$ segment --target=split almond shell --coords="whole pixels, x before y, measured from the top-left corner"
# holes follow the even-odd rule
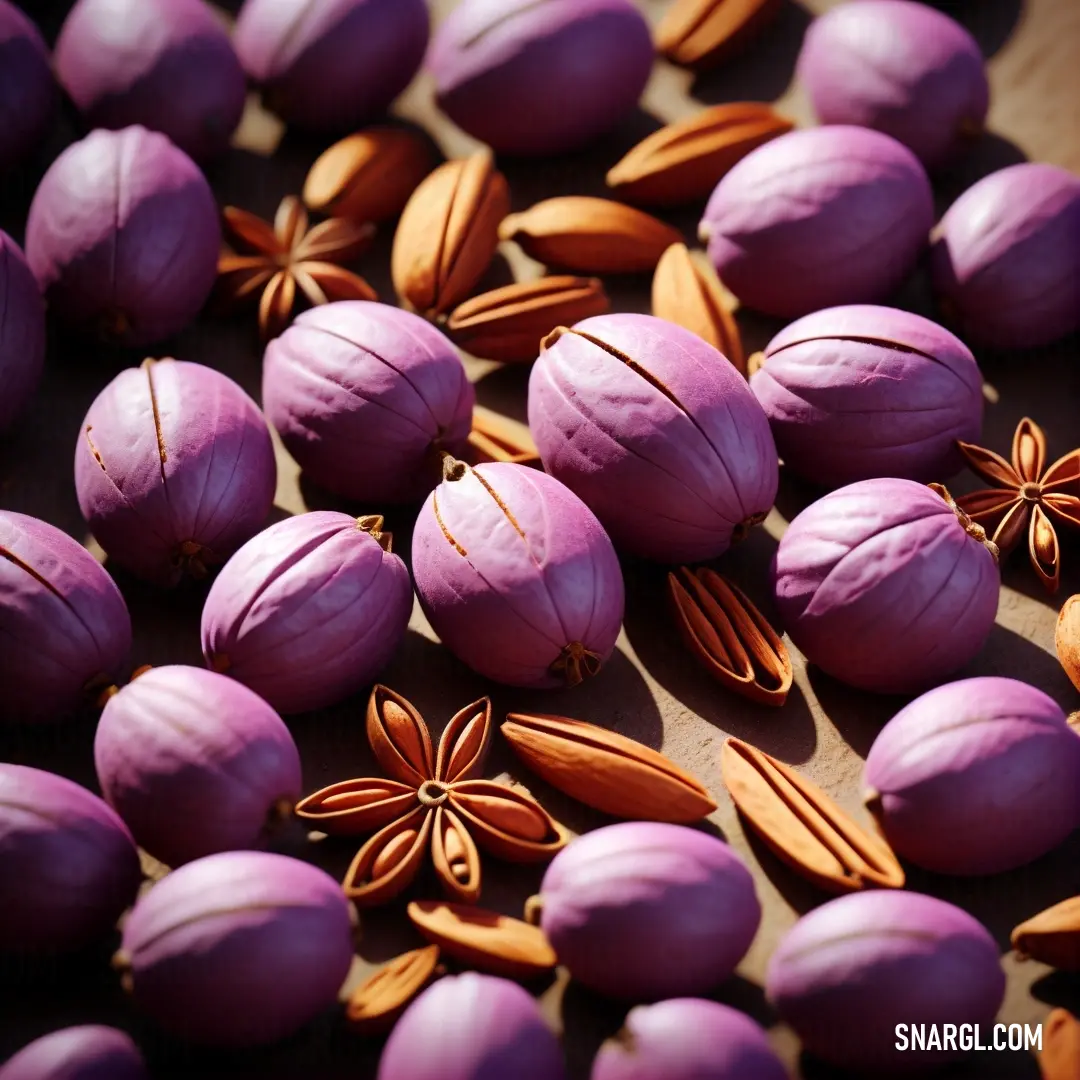
[[[346,1016],[352,1029],[362,1034],[379,1034],[389,1030],[408,1004],[431,980],[438,968],[440,953],[438,946],[430,945],[397,956],[376,972],[352,992],[346,1006]]]
[[[713,66],[736,54],[776,15],[781,5],[781,0],[673,0],[655,30],[654,37],[657,51],[676,63],[697,68]]]
[[[468,439],[467,456],[470,465],[496,461],[539,466],[541,457],[527,425],[512,420],[482,406],[475,406],[471,431]]]
[[[1080,1020],[1065,1008],[1056,1008],[1050,1012],[1043,1026],[1043,1045],[1038,1059],[1043,1080],[1080,1080]]]
[[[1080,691],[1080,593],[1066,600],[1060,611],[1056,626],[1055,641],[1056,651],[1060,662],[1065,672],[1075,687]]]
[[[1011,944],[1021,958],[1037,960],[1064,971],[1080,971],[1080,896],[1074,896],[1048,908],[1015,927],[1011,935]]]

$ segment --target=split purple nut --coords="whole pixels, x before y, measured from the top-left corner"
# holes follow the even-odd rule
[[[618,548],[665,563],[701,561],[721,554],[767,516],[778,489],[777,453],[765,414],[740,375],[714,348],[689,331],[661,319],[635,314],[615,314],[589,318],[569,329],[559,328],[546,338],[530,378],[528,412],[530,427],[547,471],[572,489],[598,517]]]
[[[820,124],[854,124],[883,132],[910,148],[929,169],[945,163],[965,141],[981,133],[989,103],[989,90],[981,49],[971,34],[950,17],[926,5],[905,0],[860,0],[832,9],[813,21],[806,33],[797,68]]]
[[[113,960],[137,1008],[171,1034],[200,1044],[248,1048],[288,1037],[334,1002],[352,964],[355,912],[336,881],[313,865],[281,855],[251,851],[222,853],[200,859],[171,872],[141,898],[125,922],[122,947]]]
[[[444,462],[444,478],[422,507],[413,532],[412,567],[418,599],[436,634],[457,657],[479,674],[508,685],[546,688],[575,685],[598,673],[613,651],[624,613],[624,585],[618,560],[607,534],[590,510],[560,481],[529,467],[508,463],[485,463],[474,468],[448,457]]]
[[[766,973],[766,994],[784,1021],[794,1028],[806,1050],[827,1062],[873,1076],[894,1072],[920,1072],[960,1056],[955,1044],[951,1049],[897,1051],[897,1025],[979,1025],[988,1031],[1004,997],[1005,981],[995,942],[984,927],[964,911],[942,900],[906,891],[881,890],[851,894],[828,902],[805,915],[779,943]]]
[[[636,106],[650,74],[654,55],[648,23],[630,0],[550,0],[539,4],[532,0],[462,0],[438,30],[426,64],[435,77],[438,104],[456,124],[500,153],[534,156],[554,154],[576,149],[603,135]]]
[[[1022,163],[989,174],[963,193],[944,215],[936,228],[930,259],[932,284],[944,313],[971,342],[999,348],[1030,348],[1048,344],[1080,328],[1080,177],[1050,164]]]
[[[180,331],[192,321],[205,302],[216,279],[221,234],[217,208],[208,182],[193,161],[161,134],[136,125],[117,132],[99,129],[65,149],[47,170],[32,200],[26,230],[26,255],[51,310],[78,330],[126,346],[146,345]]]
[[[0,114],[5,118],[0,133],[0,170],[7,170],[18,164],[44,140],[52,123],[57,97],[48,48],[35,24],[11,0],[0,0]]]
[[[201,578],[260,528],[271,508],[276,484],[276,466],[269,428],[254,402],[230,378],[204,365],[167,359],[151,360],[122,372],[96,397],[83,422],[75,452],[75,484],[80,510],[108,557],[138,577],[162,586],[175,586],[186,576]]]
[[[926,173],[913,152],[881,132],[854,126],[831,126],[789,132],[749,153],[726,174],[712,193],[698,232],[723,283],[747,306],[778,317],[793,318],[835,305],[880,302],[904,281],[926,244],[934,218],[932,193]]]
[[[1058,704],[1038,689],[1009,678],[985,677],[958,681],[927,692],[900,711],[880,732],[867,758],[864,777],[866,803],[895,852],[916,865],[938,873],[972,875],[1000,873],[1023,866],[1058,846],[1080,823],[1080,741]]]
[[[294,516],[265,529],[241,548],[221,570],[207,597],[202,617],[202,648],[208,666],[244,684],[284,714],[303,712],[333,704],[372,682],[403,641],[412,609],[413,592],[409,574],[402,560],[390,552],[391,534],[382,531],[383,518],[376,516],[357,519],[339,512],[321,511]]]
[[[423,318],[388,305],[359,300],[331,303],[305,312],[266,348],[263,373],[263,400],[267,416],[289,451],[312,481],[331,492],[354,500],[401,503],[423,498],[439,479],[439,450],[456,453],[464,448],[470,429],[475,393],[458,354],[447,338]]]
[[[270,706],[249,689],[224,676],[199,668],[176,665],[150,669],[113,695],[105,705],[95,734],[94,757],[98,780],[106,800],[120,815],[142,849],[171,868],[220,851],[261,847],[289,815],[302,790],[300,757],[289,730]]]
[[[151,1080],[141,1053],[127,1034],[115,1028],[99,1025],[85,1025],[58,1030],[37,1039],[24,1047],[0,1067],[0,1080]]]
[[[246,98],[246,80],[223,24],[203,0],[78,0],[67,16],[57,40],[55,56],[57,78],[91,127],[119,129],[136,123],[165,134],[177,147],[198,160],[222,154],[240,121]]]
[[[6,232],[0,231],[0,295],[6,298],[0,317],[0,433],[9,427],[33,395],[39,383],[44,366],[45,346],[45,311],[39,288],[22,251]]]
[[[837,486],[875,477],[895,477],[922,481],[945,480],[962,466],[956,440],[977,444],[981,435],[983,408],[981,372],[969,349],[952,334],[923,317],[893,308],[853,305],[824,310],[795,321],[766,346],[764,365],[751,377],[750,386],[765,411],[785,467],[816,484]]]

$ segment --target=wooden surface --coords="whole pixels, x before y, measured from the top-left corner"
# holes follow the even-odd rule
[[[708,783],[720,805],[708,827],[731,843],[752,867],[765,913],[756,941],[735,977],[716,994],[760,1020],[796,1075],[817,1079],[835,1075],[818,1064],[799,1060],[797,1041],[769,1012],[761,984],[769,952],[799,915],[825,899],[745,834],[719,779],[718,752],[727,733],[749,740],[807,774],[865,822],[858,798],[862,761],[880,727],[904,702],[853,692],[797,662],[797,687],[782,711],[753,706],[715,686],[679,649],[663,605],[664,569],[624,561],[629,603],[617,654],[600,677],[571,692],[530,693],[485,684],[438,645],[417,608],[405,645],[382,679],[417,703],[438,729],[463,703],[490,692],[497,716],[513,710],[542,709],[608,725],[663,751]],[[1080,170],[1080,5],[1074,0],[962,0],[944,7],[971,29],[987,54],[993,92],[990,132],[954,170],[935,182],[942,208],[980,175],[1028,157]],[[0,1060],[32,1038],[68,1023],[109,1022],[130,1029],[147,1051],[155,1077],[373,1077],[380,1042],[355,1038],[331,1015],[277,1048],[241,1055],[209,1054],[165,1040],[131,1013],[107,961],[114,941],[85,956],[52,965],[0,965]],[[503,162],[516,210],[554,194],[601,194],[604,171],[644,134],[705,104],[746,99],[776,100],[803,124],[810,121],[791,72],[811,11],[787,0],[778,22],[746,57],[699,79],[659,61],[638,112],[585,154],[537,163]],[[79,422],[94,396],[117,371],[143,357],[115,354],[52,330],[47,375],[33,408],[0,447],[0,506],[45,518],[93,547],[75,502],[71,463]],[[1008,932],[1016,922],[1080,889],[1080,836],[1060,849],[1020,872],[988,879],[949,879],[911,871],[909,886],[959,903],[985,923],[1000,944],[1009,982],[1002,1020],[1037,1023],[1055,1003],[1080,1009],[1080,982],[1008,956]],[[1080,543],[1067,536],[1060,598],[1046,598],[1020,553],[1006,565],[997,625],[982,655],[960,675],[999,674],[1032,681],[1072,711],[1080,702],[1051,653],[1057,603],[1080,588]],[[1071,340],[1032,355],[980,356],[988,386],[984,444],[1006,452],[1016,421],[1029,414],[1046,428],[1054,457],[1080,443],[1078,342]],[[320,145],[286,134],[252,102],[233,151],[208,172],[219,199],[269,216],[282,196],[297,191]],[[136,623],[133,664],[199,663],[198,621],[205,588],[162,594],[116,574]],[[303,754],[306,790],[371,771],[359,697],[324,712],[289,721]],[[155,352],[217,366],[258,398],[261,354],[253,317],[205,318]],[[618,1028],[626,1009],[559,980],[536,988],[552,1021],[563,1029],[572,1077],[585,1078],[598,1042]],[[54,729],[0,732],[0,758],[52,769],[95,787],[91,751],[95,718],[89,716]],[[753,597],[765,603],[768,564],[785,523],[816,494],[784,478],[776,510],[762,529],[720,563]],[[415,943],[399,905],[365,914],[354,978]],[[39,160],[0,188],[0,225],[21,240],[26,209],[41,171],[77,130],[66,115]],[[481,403],[523,419],[528,370],[469,361]],[[436,114],[427,80],[420,78],[394,110],[427,129],[449,157],[468,151],[473,143]],[[483,904],[517,915],[543,869],[512,869],[486,858]],[[986,1054],[946,1073],[956,1078],[1036,1078],[1039,1072],[1029,1054]],[[282,452],[275,516],[339,504],[304,483]],[[281,849],[342,873],[356,847],[348,841],[313,843],[297,828],[282,838]],[[535,780],[519,776],[550,811],[578,831],[606,823]],[[393,296],[388,277],[390,228],[359,265],[387,301]],[[609,282],[617,310],[648,310],[648,279]],[[342,507],[384,513],[406,560],[414,508]],[[762,347],[781,324],[740,312],[749,351]],[[25,4],[53,39],[67,3],[42,0]],[[491,284],[537,269],[512,251],[491,273]],[[924,279],[919,273],[895,302],[930,313]],[[497,777],[512,764],[505,747],[496,744],[487,775]],[[697,211],[671,218],[693,240]],[[434,884],[425,878],[416,891],[434,896]],[[966,477],[953,483],[957,492],[976,486]],[[664,3],[644,4],[654,21]],[[453,5],[435,0],[436,16]]]

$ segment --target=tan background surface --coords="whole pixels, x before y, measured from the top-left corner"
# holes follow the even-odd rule
[[[865,821],[857,796],[862,761],[879,728],[904,702],[855,693],[798,663],[796,688],[782,711],[753,706],[714,685],[679,649],[663,606],[663,568],[624,562],[628,591],[626,622],[617,653],[601,677],[572,692],[528,693],[484,684],[437,645],[417,608],[407,642],[382,679],[417,703],[438,729],[463,703],[490,691],[497,714],[535,708],[599,722],[660,749],[707,781],[721,806],[710,825],[745,857],[753,870],[765,913],[754,947],[718,997],[744,1009],[768,1027],[778,1051],[796,1068],[798,1044],[768,1010],[761,986],[768,955],[800,913],[825,900],[746,835],[718,778],[718,752],[725,734],[746,738],[812,777]],[[987,56],[994,95],[988,133],[965,160],[936,184],[942,206],[982,174],[1027,157],[1080,170],[1080,5],[1074,0],[960,0],[947,8],[975,33]],[[0,968],[0,1060],[34,1036],[70,1023],[109,1022],[132,1029],[152,1060],[155,1076],[372,1077],[380,1043],[355,1038],[330,1016],[278,1048],[234,1057],[203,1053],[162,1040],[130,1013],[107,963],[111,942],[89,956],[56,965]],[[803,124],[809,119],[791,72],[810,13],[832,5],[814,0],[805,7],[787,1],[779,20],[746,57],[699,79],[659,61],[638,113],[586,154],[538,163],[503,162],[517,210],[553,194],[601,193],[604,171],[646,132],[708,104],[731,100],[776,100]],[[112,354],[53,332],[46,379],[30,415],[0,447],[0,506],[43,517],[90,544],[71,486],[71,460],[79,422],[93,397],[116,371],[142,356]],[[984,444],[1006,451],[1016,420],[1030,414],[1046,428],[1054,457],[1080,443],[1078,343],[1072,340],[1033,355],[981,356],[988,387]],[[963,675],[999,673],[1031,681],[1072,711],[1080,702],[1052,655],[1056,601],[1043,595],[1021,552],[1005,568],[998,624],[982,656]],[[1009,928],[1044,906],[1080,891],[1080,836],[1024,871],[993,879],[951,880],[912,871],[909,885],[961,904],[988,925],[1006,954]],[[282,195],[297,191],[320,145],[283,134],[252,102],[235,150],[209,171],[218,198],[269,216]],[[118,575],[136,625],[134,664],[199,663],[198,623],[204,589],[164,595]],[[370,771],[360,696],[326,712],[290,721],[304,758],[306,790]],[[261,354],[252,318],[204,319],[157,351],[221,368],[258,398]],[[618,1027],[625,1009],[559,981],[538,989],[553,1021],[564,1028],[572,1077],[584,1078],[598,1043]],[[0,758],[51,768],[92,786],[93,716],[55,729],[0,733]],[[787,478],[770,521],[721,565],[758,601],[766,600],[768,563],[785,523],[815,496]],[[1038,1022],[1054,1003],[1080,1008],[1080,982],[1004,956],[1010,986],[1001,1017],[1010,1022]],[[367,914],[354,977],[416,943],[399,906]],[[0,187],[0,224],[21,240],[26,208],[42,169],[75,131],[65,116],[40,161]],[[523,418],[528,371],[469,361],[481,403]],[[543,869],[513,869],[488,859],[482,903],[513,914],[538,884]],[[417,80],[396,111],[429,129],[446,155],[466,153],[472,142],[435,113],[427,80]],[[294,463],[281,453],[276,515],[336,505],[300,481]],[[1028,1054],[986,1054],[948,1073],[957,1077],[1038,1077]],[[348,842],[312,845],[298,828],[281,847],[340,874],[356,848]],[[536,781],[521,777],[552,812],[578,830],[605,823]],[[391,229],[386,229],[359,267],[389,301],[388,258]],[[617,310],[648,310],[647,278],[608,283]],[[1080,588],[1080,544],[1067,537],[1061,599]],[[385,512],[406,560],[413,508],[358,507]],[[761,348],[780,324],[741,314],[748,350]],[[53,37],[68,2],[46,0],[26,3]],[[925,282],[919,274],[897,301],[929,312]],[[492,778],[511,765],[509,753],[497,742],[488,771]],[[800,1076],[821,1078],[835,1074],[805,1061]],[[672,218],[692,239],[698,214]],[[535,269],[509,252],[517,274]],[[500,264],[490,281],[508,280],[510,269]],[[654,20],[664,0],[643,4]],[[452,0],[435,0],[438,15]],[[435,895],[429,879],[417,889]]]

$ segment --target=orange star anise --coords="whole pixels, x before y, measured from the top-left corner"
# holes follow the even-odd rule
[[[299,199],[291,195],[281,201],[272,224],[245,210],[230,206],[223,208],[225,232],[242,254],[226,253],[219,258],[217,292],[224,304],[237,304],[259,297],[259,327],[265,341],[278,335],[289,324],[300,291],[312,306],[339,300],[376,300],[376,293],[363,278],[339,265],[357,258],[369,245],[375,226],[331,218],[309,229],[308,214]]]
[[[508,862],[533,862],[548,859],[566,845],[566,833],[531,796],[495,782],[478,779],[491,739],[491,702],[485,697],[461,709],[446,726],[435,751],[426,721],[410,702],[385,686],[376,685],[368,702],[366,722],[368,739],[379,765],[391,779],[364,778],[335,783],[299,801],[295,813],[328,834],[348,835],[377,830],[356,855],[342,882],[347,896],[362,907],[377,905],[401,893],[417,876],[429,848],[439,882],[451,898],[470,903],[480,898],[481,868],[477,845]]]
[[[992,451],[968,443],[958,442],[960,450],[969,467],[982,479],[995,486],[957,498],[958,505],[976,523],[998,522],[991,538],[1004,554],[1014,548],[1027,529],[1030,560],[1048,592],[1055,593],[1060,585],[1060,549],[1054,522],[1080,529],[1080,449],[1073,450],[1046,468],[1046,438],[1040,427],[1029,418],[1023,418],[1017,427],[1012,444],[1011,463]]]

